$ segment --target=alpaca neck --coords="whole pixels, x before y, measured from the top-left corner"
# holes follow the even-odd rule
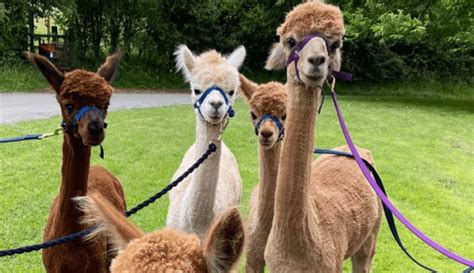
[[[305,236],[307,239],[308,234],[304,234],[298,231],[310,231],[312,238],[316,233],[316,216],[311,202],[309,189],[311,168],[314,140],[314,131],[316,120],[316,110],[321,98],[319,88],[313,87],[307,88],[300,84],[296,84],[290,80],[288,86],[289,90],[288,95],[288,105],[287,110],[288,114],[287,127],[284,141],[282,147],[277,183],[275,209],[275,219],[273,225],[277,232],[282,232],[285,234],[292,234],[296,236]]]
[[[78,223],[79,216],[81,215],[72,199],[74,196],[82,196],[87,194],[87,186],[90,163],[91,147],[83,144],[81,139],[66,134],[64,135],[63,150],[62,179],[58,199],[58,216],[57,220],[61,225],[67,229],[74,229],[74,227],[80,227]]]
[[[274,207],[275,193],[277,178],[279,161],[281,142],[276,142],[272,148],[266,149],[260,146],[259,151],[260,177],[260,181],[258,185],[258,202],[257,209],[258,221],[265,225],[268,225],[268,231],[271,227],[274,211]]]
[[[186,211],[192,226],[196,228],[201,235],[207,230],[209,222],[210,224],[214,217],[214,207],[219,173],[222,143],[215,143],[217,147],[216,152],[212,153],[208,158],[193,174],[191,184],[187,191],[185,200],[188,200],[188,205]],[[202,156],[208,149],[209,143],[217,138],[220,132],[220,125],[212,125],[197,117],[196,128],[195,160]]]

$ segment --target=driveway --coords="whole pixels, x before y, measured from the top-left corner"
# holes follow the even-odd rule
[[[11,124],[22,121],[28,120],[41,119],[59,115],[60,111],[54,93],[0,93],[0,124]],[[110,104],[109,111],[114,111],[123,109],[142,108],[158,107],[185,104],[191,104],[190,94],[168,93],[117,93],[112,96]]]

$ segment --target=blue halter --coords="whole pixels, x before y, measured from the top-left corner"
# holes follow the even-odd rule
[[[258,135],[261,126],[265,120],[269,120],[273,121],[278,128],[279,129],[279,133],[278,140],[282,140],[284,135],[284,127],[280,120],[274,116],[270,114],[264,114],[257,123],[255,127],[255,134]]]
[[[214,91],[218,91],[222,96],[224,98],[225,104],[229,107],[227,113],[228,116],[231,117],[235,116],[235,112],[230,104],[230,101],[225,92],[220,88],[216,86],[211,86],[213,87],[208,88],[201,96],[193,105],[194,109],[197,109],[201,117],[204,119],[204,117],[201,112],[200,108],[207,97],[208,95]]]
[[[95,106],[83,106],[83,107],[79,109],[72,120],[68,122],[62,122],[61,125],[65,131],[66,132],[71,129],[76,127],[83,116],[88,112],[92,110],[94,110],[98,112],[103,116],[104,116],[104,114],[102,110]],[[108,123],[104,122],[104,128],[107,128],[107,124]]]

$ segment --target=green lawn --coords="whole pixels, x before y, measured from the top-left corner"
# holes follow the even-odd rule
[[[373,151],[378,169],[393,202],[415,225],[435,240],[464,257],[474,258],[474,246],[472,242],[474,231],[474,167],[474,104],[472,100],[413,99],[359,96],[340,96],[342,109],[355,143]],[[105,148],[105,161],[100,160],[98,148],[93,151],[93,163],[103,165],[117,175],[124,186],[129,208],[147,198],[169,182],[183,155],[194,139],[194,114],[189,105],[154,109],[121,111],[110,113]],[[40,242],[51,201],[58,192],[61,158],[62,137],[44,140],[0,145],[0,193],[0,249],[9,248]],[[237,158],[244,185],[242,211],[247,216],[249,195],[258,178],[256,139],[248,117],[246,104],[239,102],[236,107],[237,115],[228,126],[224,139]],[[373,272],[423,272],[405,257],[392,238],[384,219],[378,243]],[[405,230],[399,225],[400,233],[408,249],[421,261],[441,272],[459,272],[466,268],[441,256]],[[328,97],[318,124],[317,142],[319,147],[332,147],[344,144],[332,105]],[[132,217],[134,221],[147,232],[164,226],[169,199],[164,198]],[[43,272],[41,257],[39,252],[8,258],[0,258],[0,272]],[[59,124],[59,117],[46,120],[29,122],[0,127],[0,137],[13,136],[36,132],[49,132]],[[346,263],[345,272],[350,272],[350,263]]]

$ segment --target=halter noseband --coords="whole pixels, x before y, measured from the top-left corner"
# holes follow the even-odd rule
[[[284,127],[278,118],[277,119],[274,115],[268,114],[264,114],[260,119],[255,126],[255,134],[258,135],[260,130],[261,125],[262,125],[265,120],[269,120],[273,121],[278,128],[279,130],[279,135],[277,141],[279,141],[283,139],[284,135]]]
[[[74,116],[73,119],[67,122],[63,121],[60,126],[64,129],[65,132],[71,131],[69,130],[76,128],[79,122],[86,113],[92,110],[94,110],[98,112],[104,118],[104,114],[102,110],[95,106],[82,106],[84,107],[80,108]],[[107,124],[108,123],[104,122],[104,128],[107,128]]]
[[[300,53],[307,44],[314,38],[318,37],[324,40],[330,57],[334,53],[327,38],[326,38],[319,33],[314,33],[306,36],[299,42],[297,43],[296,48],[292,50],[288,58],[287,62],[287,66],[294,62],[295,66],[295,71],[297,80],[301,82],[300,75],[299,77],[298,62],[300,57]],[[333,76],[336,78],[343,80],[348,81],[352,80],[352,75],[349,73],[338,71],[333,70],[329,66],[329,75]]]
[[[202,119],[205,120],[205,119],[200,109],[204,101],[207,97],[208,95],[214,91],[218,91],[224,99],[226,106],[228,106],[228,110],[226,114],[230,117],[231,117],[235,116],[235,112],[230,104],[230,101],[225,92],[220,88],[216,86],[211,86],[213,87],[208,88],[201,96],[193,105],[194,109],[197,109]]]

